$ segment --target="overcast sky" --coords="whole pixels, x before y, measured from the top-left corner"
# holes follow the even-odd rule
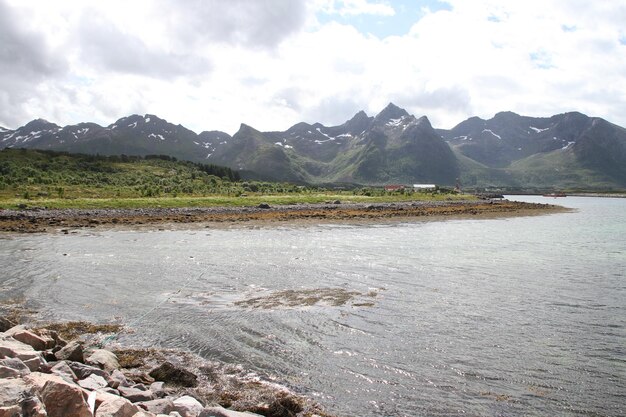
[[[531,116],[545,116],[575,110],[626,126],[626,2],[622,0],[342,0],[0,0],[0,125],[14,129],[37,117],[63,125],[92,120],[105,126],[129,114],[153,114],[196,131],[221,130],[233,134],[242,122],[261,130],[283,130],[300,121],[339,125],[362,109],[373,116],[391,101],[417,116],[427,115],[435,127],[449,128],[471,116],[489,118],[503,109]]]

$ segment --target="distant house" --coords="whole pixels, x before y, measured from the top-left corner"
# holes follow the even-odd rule
[[[413,184],[413,189],[417,191],[424,190],[434,190],[438,187],[434,184]]]
[[[385,185],[384,189],[386,190],[384,191],[393,191],[404,190],[405,188],[405,186],[404,185],[396,184],[391,184],[389,185]]]

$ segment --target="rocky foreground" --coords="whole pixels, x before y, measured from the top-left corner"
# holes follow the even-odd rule
[[[325,204],[306,204],[271,206],[267,204],[261,204],[257,207],[236,207],[120,209],[94,209],[90,210],[76,209],[53,210],[42,208],[29,208],[18,210],[0,210],[0,231],[18,232],[23,233],[36,232],[67,231],[72,228],[78,228],[119,225],[124,226],[204,223],[208,224],[259,221],[263,222],[315,220],[320,221],[381,220],[441,216],[510,215],[523,215],[562,210],[563,208],[554,205],[490,200],[466,201],[426,201],[370,204],[333,202]]]
[[[317,405],[280,387],[261,382],[235,366],[227,371],[211,363],[181,352],[124,350],[114,351],[100,348],[80,340],[65,341],[57,331],[46,328],[29,329],[22,325],[6,328],[7,319],[0,318],[0,341],[0,417],[255,417],[328,417]]]

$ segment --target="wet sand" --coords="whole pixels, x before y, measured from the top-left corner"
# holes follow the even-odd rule
[[[255,222],[268,223],[298,221],[362,221],[399,220],[417,218],[459,216],[499,216],[534,215],[554,212],[567,211],[563,207],[546,204],[525,203],[521,202],[486,200],[468,201],[429,201],[367,204],[361,203],[281,205],[267,208],[251,207],[172,208],[122,209],[46,209],[0,210],[0,231],[21,233],[62,232],[77,228],[146,226],[157,227],[164,225],[187,225],[203,223],[216,225]]]

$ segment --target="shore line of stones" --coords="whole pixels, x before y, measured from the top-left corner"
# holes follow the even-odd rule
[[[182,387],[193,387],[198,384],[197,376],[188,370],[166,361],[150,370],[148,376],[142,375],[141,381],[131,380],[125,369],[121,368],[117,357],[111,350],[92,348],[85,349],[80,341],[65,342],[55,331],[44,329],[34,330],[18,325],[5,330],[0,336],[0,417],[228,417],[263,417],[259,414],[230,410],[217,405],[205,405],[191,395],[179,395]],[[299,416],[298,410],[283,410],[284,416]],[[306,414],[313,417],[317,414]]]

